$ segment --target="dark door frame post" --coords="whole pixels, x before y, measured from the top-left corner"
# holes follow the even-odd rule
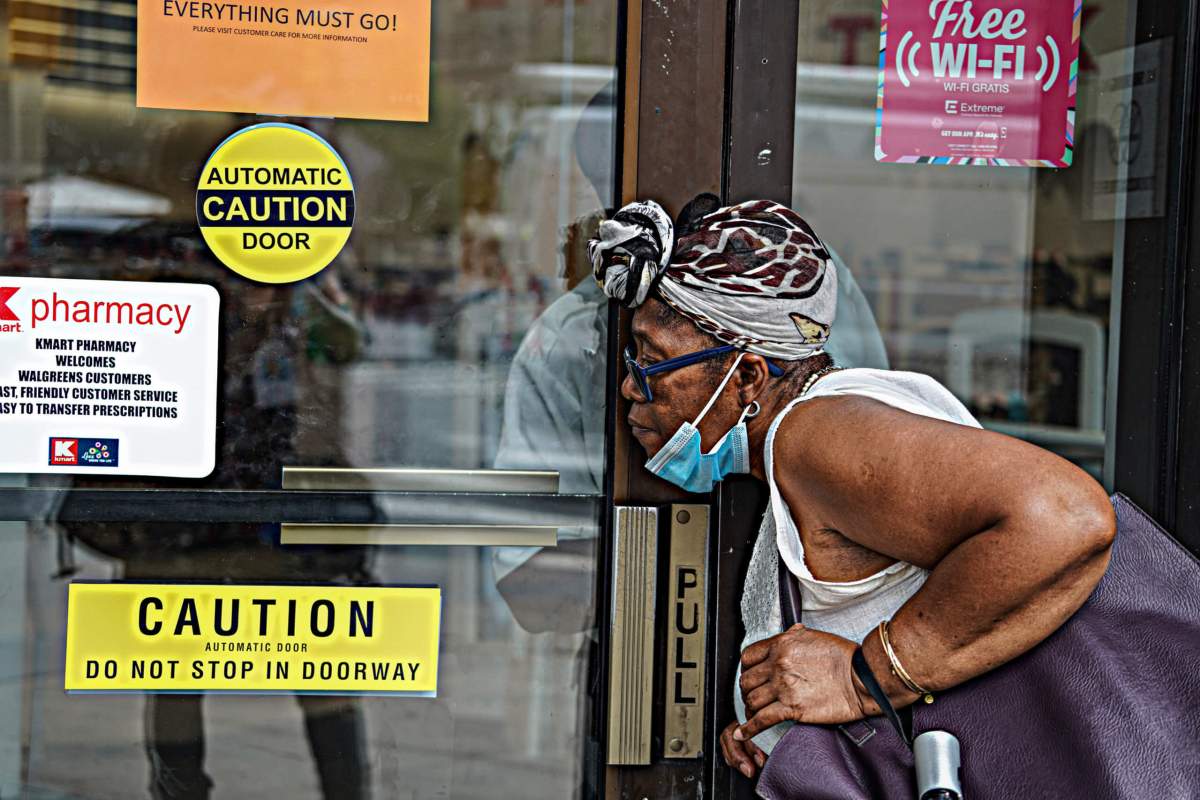
[[[732,21],[728,132],[724,200],[729,203],[765,198],[790,205],[792,193],[799,12],[799,0],[736,0]],[[740,611],[740,600],[748,563],[767,499],[765,487],[752,479],[729,479],[720,483],[715,493],[714,524],[710,542],[710,590],[709,594],[710,646],[707,693],[705,777],[711,784],[709,796],[742,800],[755,798],[754,783],[726,765],[719,748],[719,733],[734,719],[733,692],[743,632]]]
[[[620,197],[623,204],[638,199],[656,199],[672,216],[699,192],[723,192],[726,132],[728,0],[625,0],[621,119]],[[630,312],[613,308],[610,313],[608,401],[608,495],[613,505],[649,505],[691,500],[696,499],[644,471],[645,455],[624,424],[629,405],[619,394],[624,365],[619,355],[629,340]],[[663,677],[656,661],[651,766],[608,767],[604,778],[606,798],[697,798],[709,796],[703,784],[702,760],[663,760]],[[611,605],[611,545],[603,547],[598,591],[600,631],[607,632]],[[602,635],[600,686],[608,686],[609,641]],[[661,655],[665,646],[665,627],[659,623],[654,652]],[[667,582],[661,579],[657,607],[662,609]],[[611,513],[603,535],[611,540]],[[607,709],[600,709],[600,720],[607,719]],[[661,541],[658,552],[667,552]]]
[[[1177,3],[1137,4],[1135,43],[1138,47],[1160,39],[1171,45],[1170,104],[1158,114],[1157,125],[1168,125],[1164,163],[1165,213],[1160,216],[1126,221],[1120,292],[1117,374],[1115,384],[1115,431],[1110,432],[1113,490],[1126,494],[1194,552],[1200,553],[1200,498],[1194,488],[1200,478],[1200,454],[1193,445],[1200,441],[1200,286],[1190,278],[1190,265],[1200,254],[1200,217],[1195,170],[1200,161],[1200,140],[1197,136],[1200,56],[1200,2],[1183,0]]]

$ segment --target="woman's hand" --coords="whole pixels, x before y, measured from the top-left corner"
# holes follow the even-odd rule
[[[734,735],[738,727],[736,720],[726,727],[720,736],[721,749],[727,764],[731,767],[737,769],[749,779],[753,779],[759,769],[766,764],[766,754],[751,741],[740,741],[735,739]]]
[[[740,686],[746,708],[747,722],[733,733],[734,740],[744,742],[771,726],[787,720],[806,723],[833,724],[862,719],[866,713],[851,667],[851,659],[857,644],[849,640],[797,624],[783,633],[751,645],[742,653]]]

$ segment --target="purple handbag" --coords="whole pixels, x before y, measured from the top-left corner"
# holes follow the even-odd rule
[[[1200,798],[1200,562],[1126,497],[1112,496],[1119,526],[1109,569],[1086,604],[1054,634],[1019,659],[937,696],[935,703],[912,706],[913,736],[932,729],[953,732],[961,744],[963,800],[1015,800],[1019,798]],[[881,716],[839,726],[794,725],[774,748],[756,788],[767,800],[914,800],[916,789],[912,753],[897,731]],[[796,619],[795,594],[780,592],[786,618]]]

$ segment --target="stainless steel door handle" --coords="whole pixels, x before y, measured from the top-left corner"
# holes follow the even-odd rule
[[[558,490],[559,473],[545,471],[421,469],[407,468],[364,468],[284,467],[282,484],[285,490],[334,491],[442,492],[469,495],[475,493],[555,494]],[[281,527],[282,544],[474,546],[519,546],[552,547],[557,545],[557,527],[540,525],[486,524],[472,520],[463,524],[371,524],[283,523]]]
[[[341,525],[282,523],[281,528],[281,543],[295,545],[382,545],[555,547],[557,543],[557,528],[530,526],[445,526],[396,524],[380,525]]]
[[[469,493],[490,493],[553,494],[559,491],[559,473],[550,471],[423,469],[409,468],[362,468],[290,467],[284,466],[282,484],[284,490],[345,490],[406,491]]]

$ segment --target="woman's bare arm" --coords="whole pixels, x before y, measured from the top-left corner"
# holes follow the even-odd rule
[[[916,683],[933,690],[954,686],[1022,654],[1050,634],[1084,603],[1104,572],[1115,532],[1115,516],[1104,491],[1089,475],[1058,456],[1017,439],[904,412],[867,398],[842,397],[811,400],[784,420],[775,444],[775,476],[791,508],[869,549],[932,570],[924,587],[896,614],[889,627],[893,648]],[[878,636],[873,634],[864,641],[864,655],[891,698],[903,705],[917,698],[892,673]]]

